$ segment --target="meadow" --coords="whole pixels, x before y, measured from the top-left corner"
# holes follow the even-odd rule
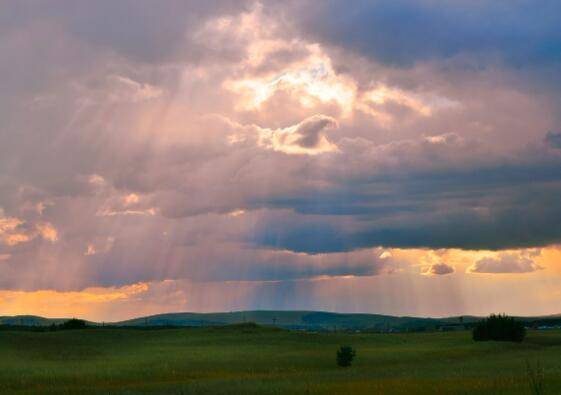
[[[561,394],[561,331],[530,331],[524,343],[492,342],[474,342],[469,331],[388,334],[342,333],[314,333],[244,325],[209,328],[143,329],[103,328],[47,332],[0,330],[0,394],[379,394],[532,394],[528,366],[539,376],[543,373],[544,394]],[[336,349],[346,343],[357,349],[357,356],[351,368],[339,368],[335,362]]]

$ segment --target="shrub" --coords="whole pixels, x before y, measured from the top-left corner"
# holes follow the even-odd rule
[[[505,315],[496,315],[492,314],[491,316],[477,323],[473,330],[472,336],[475,341],[485,341],[489,340],[506,341],[520,342],[524,339],[526,332],[524,325],[513,318]]]
[[[86,323],[84,320],[76,319],[71,319],[59,325],[60,330],[61,329],[82,329],[87,327]]]
[[[356,351],[350,346],[341,346],[337,352],[337,365],[341,367],[347,367],[351,366],[353,360],[356,354]]]

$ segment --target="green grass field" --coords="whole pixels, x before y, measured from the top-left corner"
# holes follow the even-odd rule
[[[49,332],[0,331],[0,394],[306,394],[531,394],[527,370],[527,360],[534,368],[538,361],[543,369],[545,394],[561,394],[561,331],[530,332],[524,343],[473,342],[469,332],[444,332],[408,334],[359,334],[294,332],[264,328],[225,327],[221,328],[193,328],[150,330],[132,329],[95,329]],[[335,363],[335,354],[338,346],[350,343],[358,352],[352,368],[338,368]]]

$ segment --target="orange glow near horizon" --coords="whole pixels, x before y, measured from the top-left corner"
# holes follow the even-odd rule
[[[322,301],[332,300],[331,308],[318,308],[326,310],[391,314],[396,309],[395,298],[399,298],[400,308],[399,315],[440,316],[454,315],[460,299],[463,307],[463,314],[483,315],[496,310],[518,315],[548,314],[556,311],[559,293],[555,285],[561,276],[560,265],[561,249],[557,247],[543,248],[536,258],[536,264],[539,269],[531,273],[498,274],[494,273],[470,273],[470,267],[479,259],[496,256],[504,252],[486,251],[390,249],[383,253],[386,258],[390,257],[403,265],[390,268],[388,272],[373,276],[320,276],[314,279],[293,281],[292,288],[314,290],[309,295],[311,308]],[[119,287],[95,287],[77,291],[56,291],[48,290],[26,291],[0,291],[0,315],[36,315],[53,318],[76,317],[99,321],[116,321],[165,312],[178,312],[182,311],[205,312],[243,310],[257,290],[273,289],[283,283],[264,281],[240,281],[195,283],[183,280],[167,280],[162,282],[140,283]],[[453,273],[442,276],[435,275],[421,281],[421,276],[435,262],[446,262],[455,269]],[[432,303],[436,296],[454,289],[457,298],[440,300],[436,305]],[[525,290],[524,294],[513,294],[513,289],[523,285]],[[363,302],[375,297],[379,303],[375,305]],[[223,298],[233,298],[231,305],[224,305]],[[483,302],[488,295],[493,295],[491,304]],[[356,306],[343,310],[342,305]],[[478,287],[478,294],[473,293],[473,287]],[[541,306],[534,305],[536,300],[540,300]],[[509,252],[524,254],[523,250]],[[511,308],[513,301],[517,304],[516,308]]]

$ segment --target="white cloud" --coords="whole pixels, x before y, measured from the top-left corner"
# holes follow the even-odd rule
[[[487,257],[477,260],[467,271],[471,273],[491,273],[495,274],[504,273],[528,273],[543,269],[542,267],[535,263],[534,258],[540,255],[540,250],[534,251],[527,251],[515,253],[499,253],[497,256]]]

